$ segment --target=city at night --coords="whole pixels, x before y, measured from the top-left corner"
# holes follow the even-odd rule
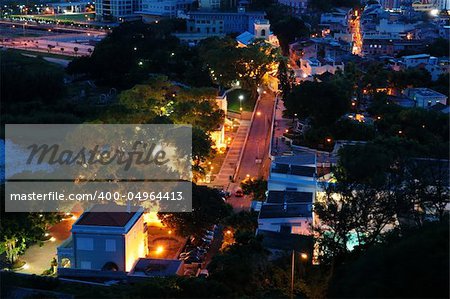
[[[356,298],[450,298],[450,105],[450,0],[2,0],[0,6],[0,299],[274,298],[295,299]]]

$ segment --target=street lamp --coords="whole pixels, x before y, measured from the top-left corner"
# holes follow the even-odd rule
[[[238,100],[239,98],[240,106],[240,112],[242,112],[242,102],[244,98],[244,95],[240,94],[242,95],[239,95]]]
[[[295,261],[295,252],[293,249],[292,253],[291,270],[291,299],[293,299],[294,295],[294,279]],[[308,255],[305,253],[300,253],[300,257],[302,261],[304,261],[308,260]]]

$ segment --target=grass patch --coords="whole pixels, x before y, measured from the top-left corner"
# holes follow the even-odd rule
[[[256,101],[256,99],[252,98],[251,99],[251,95],[250,91],[242,89],[237,89],[230,91],[227,95],[228,106],[228,110],[239,112],[240,110],[240,103],[239,96],[243,94],[244,97],[242,101],[242,107],[243,111],[253,111]]]
[[[41,52],[25,50],[21,49],[15,49],[9,48],[8,51],[9,52],[23,53],[24,54],[35,55],[37,59],[38,58],[47,57],[62,59],[70,61],[74,58],[64,55],[55,54],[50,52],[50,53]],[[52,51],[56,51],[55,49]],[[28,57],[31,58],[33,57]]]

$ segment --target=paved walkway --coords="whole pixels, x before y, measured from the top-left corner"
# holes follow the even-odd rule
[[[21,270],[16,272],[20,273],[41,275],[44,271],[50,268],[50,264],[53,258],[56,257],[57,251],[57,247],[66,239],[70,236],[71,232],[70,232],[72,225],[75,221],[74,219],[68,219],[66,220],[62,220],[61,222],[50,228],[49,233],[53,237],[50,241],[44,242],[42,246],[39,246],[39,244],[35,244],[31,246],[26,250],[25,254],[20,257],[22,260],[26,261],[26,266]]]
[[[250,127],[250,121],[240,120],[240,125],[238,129],[223,163],[219,172],[216,177],[212,182],[211,185],[222,185],[226,188],[230,182],[229,179],[230,176],[234,176],[239,158],[246,145],[244,144],[247,133]]]

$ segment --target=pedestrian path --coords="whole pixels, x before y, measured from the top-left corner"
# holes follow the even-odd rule
[[[227,154],[219,172],[216,177],[211,184],[214,185],[221,185],[225,187],[229,184],[230,180],[229,181],[230,176],[234,176],[239,158],[243,153],[245,140],[249,130],[250,126],[250,121],[245,120],[241,120],[240,125],[237,131],[234,139],[231,144]]]

